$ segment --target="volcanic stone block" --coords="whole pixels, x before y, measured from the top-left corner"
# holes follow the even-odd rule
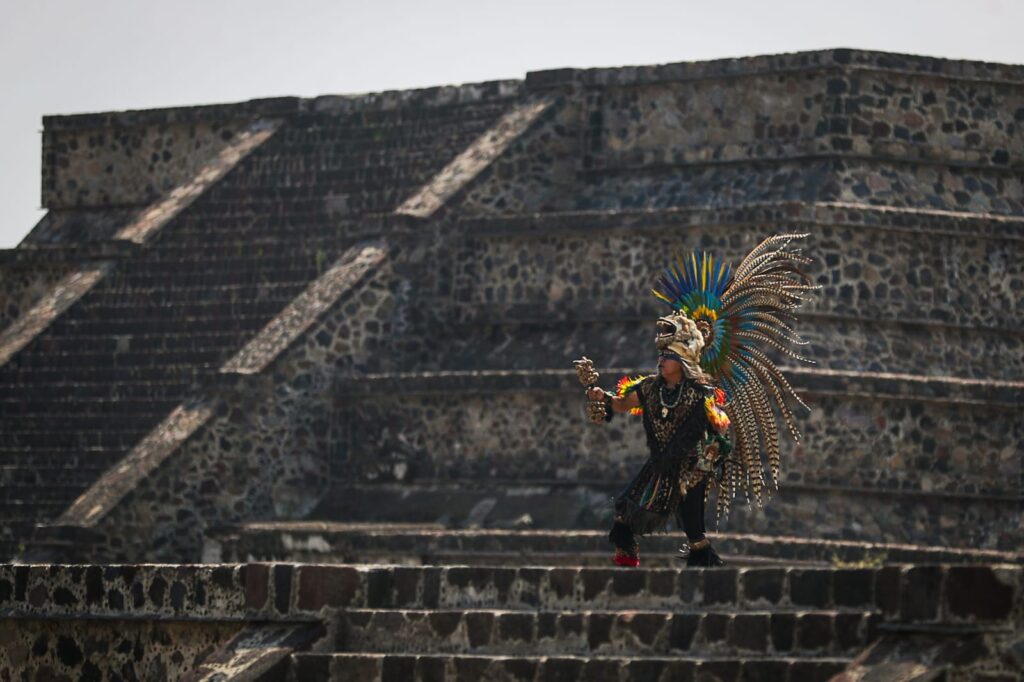
[[[491,642],[492,629],[494,620],[494,614],[489,612],[469,612],[465,616],[467,630],[470,646],[475,648],[485,646]]]
[[[422,575],[422,589],[421,604],[423,608],[435,608],[439,605],[440,597],[440,591],[442,572],[440,568],[428,568],[423,570]]]
[[[635,595],[640,593],[646,588],[646,574],[636,571],[617,571],[612,578],[612,587],[615,594],[621,596]]]
[[[502,642],[508,642],[516,640],[523,642],[530,642],[534,640],[534,613],[519,613],[509,612],[499,614],[497,620],[499,637]]]
[[[780,652],[787,652],[793,649],[796,621],[796,615],[789,613],[773,613],[770,618],[771,636],[772,645],[775,651]]]
[[[574,593],[574,586],[577,573],[574,569],[568,568],[555,568],[549,571],[548,578],[550,588],[555,595],[560,598],[566,598],[571,597]]]
[[[612,626],[615,620],[615,615],[608,613],[591,613],[587,621],[588,630],[587,633],[588,645],[592,651],[598,650],[601,646],[606,645],[611,643],[611,634]]]
[[[745,682],[776,682],[787,679],[787,674],[789,671],[789,661],[761,660],[748,660],[743,662],[741,675],[741,679]]]
[[[648,589],[652,595],[661,596],[669,596],[675,593],[677,572],[673,570],[659,570],[652,571],[647,574]]]
[[[705,588],[704,584],[705,571],[685,571],[678,575],[680,600],[685,604],[693,604],[697,603],[698,596],[703,594]]]
[[[416,657],[410,656],[389,656],[382,660],[381,669],[381,682],[404,682],[415,679],[415,673],[417,661]]]
[[[790,599],[793,605],[821,608],[829,608],[832,594],[832,572],[827,570],[811,569],[797,569],[790,572]]]
[[[570,634],[579,635],[583,634],[584,624],[583,614],[579,613],[561,613],[558,618],[559,628],[563,634]]]
[[[900,614],[902,619],[909,621],[931,621],[937,619],[939,606],[941,602],[941,590],[944,572],[941,566],[914,566],[905,571],[902,576],[902,600]]]
[[[545,639],[550,639],[557,636],[558,614],[551,612],[540,612],[536,614],[536,625],[537,631],[536,636],[538,640]]]
[[[291,598],[292,580],[294,569],[293,565],[280,564],[273,567],[274,599],[275,609],[280,613],[284,614],[289,612],[291,605]]]
[[[270,573],[269,566],[262,564],[252,564],[241,567],[244,582],[247,608],[253,610],[261,610],[265,607],[269,594],[269,579]],[[218,575],[215,571],[213,578],[217,581]]]
[[[395,606],[413,608],[419,604],[418,594],[420,583],[424,576],[422,570],[412,568],[396,567],[393,573],[395,592]]]
[[[731,643],[740,650],[763,652],[767,651],[770,628],[769,616],[765,614],[741,614],[735,614],[732,622]]]
[[[722,604],[735,604],[737,599],[737,571],[729,569],[711,569],[704,572],[704,601],[705,605]]]
[[[620,667],[618,661],[611,660],[589,659],[584,665],[581,678],[589,681],[598,682],[619,682],[620,678],[619,673]]]
[[[516,659],[508,659],[502,662],[504,668],[509,674],[513,680],[531,680],[535,679],[538,663],[532,660]]]
[[[366,605],[371,608],[388,608],[393,606],[394,598],[393,582],[394,578],[392,571],[385,569],[374,569],[367,572],[365,579],[367,592]]]
[[[694,637],[700,624],[701,618],[700,614],[693,614],[675,613],[672,618],[669,634],[669,645],[671,649],[679,651],[689,651],[693,642]]]
[[[739,679],[741,664],[739,661],[702,661],[698,670],[698,679],[721,682],[734,682]]]
[[[874,572],[868,569],[842,569],[835,571],[833,579],[833,601],[836,606],[866,607],[872,604],[872,584]]]
[[[307,565],[298,568],[298,609],[308,611],[318,611],[325,606],[337,608],[350,605],[357,594],[360,578],[358,571],[350,567],[336,567]]]
[[[825,614],[810,613],[804,614],[797,618],[796,627],[796,636],[798,649],[809,652],[822,650],[830,644],[833,638],[832,631],[832,621],[830,616]]]
[[[703,641],[708,644],[713,644],[719,642],[724,642],[727,638],[727,634],[729,623],[731,619],[730,615],[719,613],[709,613],[704,615],[702,625]]]
[[[428,617],[431,629],[438,638],[442,640],[449,637],[455,631],[462,620],[462,613],[455,611],[439,611],[437,612],[431,612]]]
[[[637,640],[647,647],[652,646],[660,634],[664,630],[668,615],[661,613],[638,613],[636,614],[621,615],[618,620],[621,629],[626,630],[636,636]]]
[[[607,588],[610,581],[614,576],[613,570],[596,570],[586,570],[582,572],[582,576],[584,588],[583,598],[588,601],[593,599],[598,595],[603,593]]]
[[[542,661],[541,679],[550,680],[563,680],[567,681],[583,679],[581,675],[584,663],[583,659],[559,658],[552,658]],[[532,680],[532,677],[519,677],[513,679],[528,680]]]
[[[640,660],[629,660],[623,667],[625,679],[641,681],[656,681],[660,679],[667,666],[666,661],[660,660]]]
[[[837,613],[834,618],[835,642],[837,650],[845,652],[852,651],[866,643],[866,639],[863,633],[864,625],[864,615],[859,613]]]
[[[322,680],[341,679],[364,680],[379,679],[381,672],[381,659],[376,657],[362,656],[347,656],[334,659],[327,675],[320,677],[313,677],[309,679]],[[313,675],[321,674],[320,668],[316,667],[310,671]],[[308,679],[299,674],[296,679]]]
[[[786,573],[785,569],[762,569],[754,571],[745,571],[740,573],[740,581],[742,588],[743,602],[747,605],[754,605],[762,601],[772,605],[778,604],[782,596],[782,592],[785,585]]]
[[[996,620],[1006,618],[1012,611],[1014,600],[1014,587],[999,580],[995,572],[988,566],[953,566],[948,568],[945,589],[945,603],[948,614],[957,618],[969,620]]]
[[[887,566],[876,571],[874,582],[875,605],[880,609],[885,616],[895,616],[900,613],[901,593],[901,568],[896,566]]]

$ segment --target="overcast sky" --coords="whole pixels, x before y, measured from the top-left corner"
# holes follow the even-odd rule
[[[528,71],[569,66],[582,67],[652,64],[839,47],[847,47],[1024,64],[1024,0],[734,0],[616,1],[595,0],[508,2],[461,0],[0,0],[0,151],[0,249],[15,246],[45,212],[40,206],[40,128],[43,115],[230,102],[270,96],[351,93],[521,77]]]

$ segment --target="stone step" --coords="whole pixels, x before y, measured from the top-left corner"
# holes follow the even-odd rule
[[[116,430],[112,428],[102,428],[98,429],[78,429],[58,432],[53,430],[8,432],[0,435],[0,448],[6,449],[8,446],[42,448],[76,448],[80,447],[125,448],[132,446],[150,432],[151,428]]]
[[[21,399],[9,397],[0,397],[0,418],[17,416],[27,418],[43,418],[55,415],[102,419],[112,415],[136,417],[146,419],[164,415],[177,405],[176,401],[164,400],[160,401],[118,398],[107,399],[81,398],[77,395],[65,396],[54,395],[51,399]]]
[[[62,466],[49,466],[38,463],[16,465],[12,464],[0,464],[0,485],[7,486],[37,487],[42,486],[48,487],[55,482],[72,478],[77,481],[88,480],[94,480],[109,468],[102,460],[98,465],[91,465],[74,462],[69,462]]]
[[[306,264],[305,267],[283,269],[275,267],[264,268],[254,261],[253,267],[243,270],[230,270],[221,268],[219,264],[210,264],[206,268],[189,271],[185,270],[175,273],[167,272],[133,273],[128,277],[118,279],[111,288],[116,290],[122,287],[133,293],[151,291],[155,289],[176,291],[180,290],[187,291],[206,288],[221,290],[233,288],[294,286],[305,285],[316,277],[317,273],[313,263]]]
[[[330,155],[331,166],[319,163],[317,158],[306,159],[303,169],[291,169],[282,173],[253,173],[223,188],[229,194],[245,189],[268,187],[278,188],[291,186],[306,189],[320,185],[332,187],[359,185],[374,189],[382,185],[402,184],[419,181],[427,173],[435,167],[445,154],[443,149],[441,153],[413,153],[405,155],[397,154],[389,164],[359,165],[357,160],[364,155]],[[451,157],[458,152],[451,150]],[[281,184],[284,178],[287,184]]]
[[[35,395],[34,389],[45,395],[55,384],[88,383],[101,383],[107,385],[108,394],[120,391],[120,382],[134,382],[141,383],[152,382],[173,383],[193,380],[201,376],[206,376],[215,371],[221,363],[199,363],[184,365],[165,365],[141,368],[124,367],[112,368],[98,368],[78,366],[31,367],[23,370],[16,367],[13,361],[0,368],[0,383],[27,384]]]
[[[292,297],[308,285],[310,279],[304,278],[297,281],[277,281],[250,283],[232,283],[220,285],[188,285],[171,280],[155,286],[137,286],[133,283],[122,288],[113,287],[97,290],[90,297],[88,305],[118,307],[126,305],[133,307],[137,305],[151,306],[166,305],[178,302],[191,302],[227,300],[238,301],[286,299]]]
[[[87,367],[92,370],[124,370],[174,366],[185,366],[215,364],[217,360],[241,345],[240,341],[236,343],[198,349],[154,349],[148,352],[127,351],[121,352],[90,352],[94,349],[83,343],[78,350],[70,352],[30,352],[19,355],[10,362],[12,368],[24,371],[35,369],[49,369]]]
[[[32,499],[16,498],[0,498],[0,511],[5,521],[4,525],[13,529],[16,525],[22,530],[31,531],[36,522],[56,519],[82,491],[64,497],[36,498]],[[18,535],[17,538],[21,541],[27,539],[29,535]]]
[[[736,655],[773,656],[801,655],[826,656],[854,656],[875,637],[879,616],[871,611],[827,611],[753,610],[741,612],[701,611],[606,611],[572,610],[563,611],[352,609],[340,613],[337,650],[354,652],[449,653],[496,655],[619,655],[642,656],[677,655],[723,656]]]
[[[34,484],[29,485],[5,484],[0,490],[0,501],[11,503],[22,503],[33,506],[60,502],[66,500],[74,500],[86,487],[80,482],[53,481],[42,487]]]
[[[120,449],[80,449],[59,451],[39,449],[23,449],[17,450],[5,447],[0,450],[0,467],[14,469],[28,467],[51,468],[108,467],[116,461],[124,452]]]
[[[30,376],[31,381],[26,383],[12,380],[4,373],[4,380],[0,382],[0,399],[5,405],[10,401],[45,401],[45,404],[58,404],[65,401],[100,399],[117,400],[150,400],[154,401],[177,400],[189,390],[191,384],[181,381],[132,381],[119,383],[113,386],[107,381],[79,381],[59,376],[48,381],[37,380],[40,377]]]
[[[547,656],[480,656],[445,654],[404,655],[400,654],[342,653],[299,653],[291,656],[290,680],[306,682],[319,682],[348,680],[394,682],[449,680],[494,680],[536,682],[555,680],[597,682],[627,680],[704,680],[711,682],[771,681],[776,682],[814,682],[827,680],[843,671],[851,660],[843,658],[727,658]]]
[[[403,107],[387,110],[348,112],[340,114],[313,112],[289,118],[288,125],[280,130],[282,146],[288,146],[303,142],[326,144],[330,142],[330,135],[342,134],[349,135],[365,131],[420,127],[425,130],[448,123],[468,124],[474,120],[496,117],[513,104],[514,100],[507,99],[484,103],[442,105],[437,107]]]
[[[729,567],[709,569],[685,568],[557,567],[339,565],[305,565],[299,578],[299,601],[304,604],[328,603],[346,608],[403,609],[602,610],[698,611],[710,608],[732,612],[756,610],[893,610],[890,579],[899,580],[900,568],[833,568]],[[927,568],[914,576],[926,581],[941,580],[941,568]]]
[[[476,136],[488,129],[490,119],[455,120],[447,123],[424,123],[420,125],[338,127],[307,130],[305,138],[293,139],[290,144],[263,150],[260,158],[301,159],[309,163],[315,163],[321,160],[333,160],[340,165],[358,165],[362,154],[388,150],[396,153],[395,165],[404,163],[401,151],[446,150],[460,143],[464,146]],[[269,176],[280,176],[279,172],[268,172]],[[310,140],[314,131],[317,138],[315,142]],[[435,158],[434,163],[444,162]]]
[[[55,433],[78,432],[82,433],[115,431],[123,430],[127,427],[146,428],[150,425],[154,425],[167,415],[167,411],[146,413],[122,414],[115,411],[104,414],[69,414],[55,409],[52,413],[35,416],[23,415],[0,415],[0,438],[0,442],[5,442],[7,434]]]
[[[245,315],[252,316],[261,315],[268,320],[275,315],[300,292],[302,288],[296,288],[292,291],[282,291],[273,298],[252,299],[240,299],[236,301],[205,301],[201,300],[189,301],[160,301],[137,295],[133,300],[121,300],[115,303],[103,301],[92,302],[87,299],[75,307],[71,312],[76,318],[94,320],[118,320],[135,317],[153,317],[154,310],[160,310],[159,317],[170,320],[180,320],[184,318]]]
[[[158,314],[148,311],[149,314],[142,313],[128,317],[109,319],[73,319],[71,315],[59,318],[37,342],[49,337],[65,337],[76,338],[79,333],[91,336],[105,335],[115,336],[122,335],[151,335],[162,336],[163,332],[172,333],[192,329],[229,334],[244,334],[258,331],[271,319],[268,313],[243,312],[235,316],[207,315],[185,315],[176,310],[174,315]]]
[[[511,98],[502,98],[494,100],[469,104],[457,103],[427,107],[406,106],[388,110],[373,110],[367,109],[340,115],[332,115],[321,113],[312,113],[295,117],[294,122],[282,129],[286,140],[302,139],[302,135],[309,131],[361,130],[394,126],[407,126],[419,124],[433,124],[446,121],[470,121],[476,118],[487,118],[499,115],[516,101]]]
[[[178,281],[174,275],[168,274],[162,276],[154,282],[152,277],[146,285],[135,280],[148,280],[142,276],[126,281],[115,281],[106,286],[98,288],[90,294],[90,301],[109,301],[116,304],[121,300],[147,300],[163,298],[167,300],[203,298],[237,298],[278,297],[306,287],[311,279],[304,271],[296,280],[287,280],[281,276],[275,276],[272,280],[262,281],[258,279],[251,282],[230,282],[220,285],[201,282]]]
[[[539,552],[535,553],[494,551],[490,552],[459,551],[417,552],[391,552],[370,550],[358,553],[326,556],[317,550],[302,550],[293,548],[281,553],[280,557],[260,556],[253,554],[233,558],[259,561],[278,560],[315,563],[328,561],[341,563],[390,564],[416,566],[442,565],[493,566],[521,566],[526,565],[606,567],[611,565],[611,547],[603,551],[581,552]],[[719,553],[727,565],[736,567],[759,566],[788,566],[823,567],[832,565],[825,561],[804,560]],[[685,564],[685,555],[680,551],[670,552],[656,552],[644,551],[642,561],[643,567],[660,568],[674,568]]]
[[[611,549],[606,530],[549,529],[545,530],[449,529],[434,525],[302,521],[251,523],[228,529],[215,537],[226,560],[283,560],[298,556],[313,562],[361,562],[389,558],[398,563],[475,563],[475,559],[503,558],[494,565],[559,562],[566,557],[578,556],[581,564],[595,557],[599,566],[607,564]],[[709,533],[716,549],[727,557],[751,563],[759,559],[793,565],[797,563],[827,564],[930,563],[1024,563],[1024,553],[865,542],[736,533]],[[641,561],[663,557],[671,567],[679,563],[674,558],[686,541],[683,533],[673,532],[648,536],[641,540]]]
[[[345,240],[339,237],[337,220],[329,226],[321,212],[310,223],[310,234],[302,234],[301,249],[290,243],[299,231],[299,224],[275,225],[261,228],[253,225],[221,230],[220,221],[202,220],[193,225],[179,226],[176,222],[173,237],[183,243],[163,240],[146,252],[145,259],[125,263],[122,270],[111,276],[115,279],[129,279],[137,276],[170,277],[208,274],[259,273],[263,268],[270,272],[304,272],[331,255],[344,250]],[[316,239],[320,231],[326,232],[328,227],[334,228],[330,238]],[[225,243],[225,239],[234,236],[238,240],[234,243]],[[262,230],[270,231],[267,235],[262,234]],[[323,253],[318,259],[318,251]]]
[[[131,352],[153,352],[157,353],[171,351],[179,352],[196,351],[234,346],[240,346],[241,340],[252,332],[226,331],[208,332],[204,330],[193,332],[180,330],[176,333],[170,330],[166,333],[157,333],[145,332],[131,335],[117,334],[90,335],[86,334],[49,333],[39,338],[35,343],[37,351],[49,354],[66,353],[78,349],[88,349],[95,353],[121,354]]]

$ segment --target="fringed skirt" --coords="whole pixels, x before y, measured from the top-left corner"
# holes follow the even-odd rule
[[[670,466],[659,474],[652,460],[648,459],[638,474],[622,492],[615,498],[615,519],[629,526],[632,532],[637,535],[645,535],[666,529],[669,519],[673,517],[684,496],[680,488],[681,473],[689,476],[692,472],[692,463],[681,472],[682,462]]]

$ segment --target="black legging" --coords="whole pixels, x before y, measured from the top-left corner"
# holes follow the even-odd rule
[[[706,481],[702,479],[699,484],[688,490],[686,496],[676,509],[676,516],[677,524],[682,527],[688,539],[692,543],[704,539],[706,530],[704,514]]]

